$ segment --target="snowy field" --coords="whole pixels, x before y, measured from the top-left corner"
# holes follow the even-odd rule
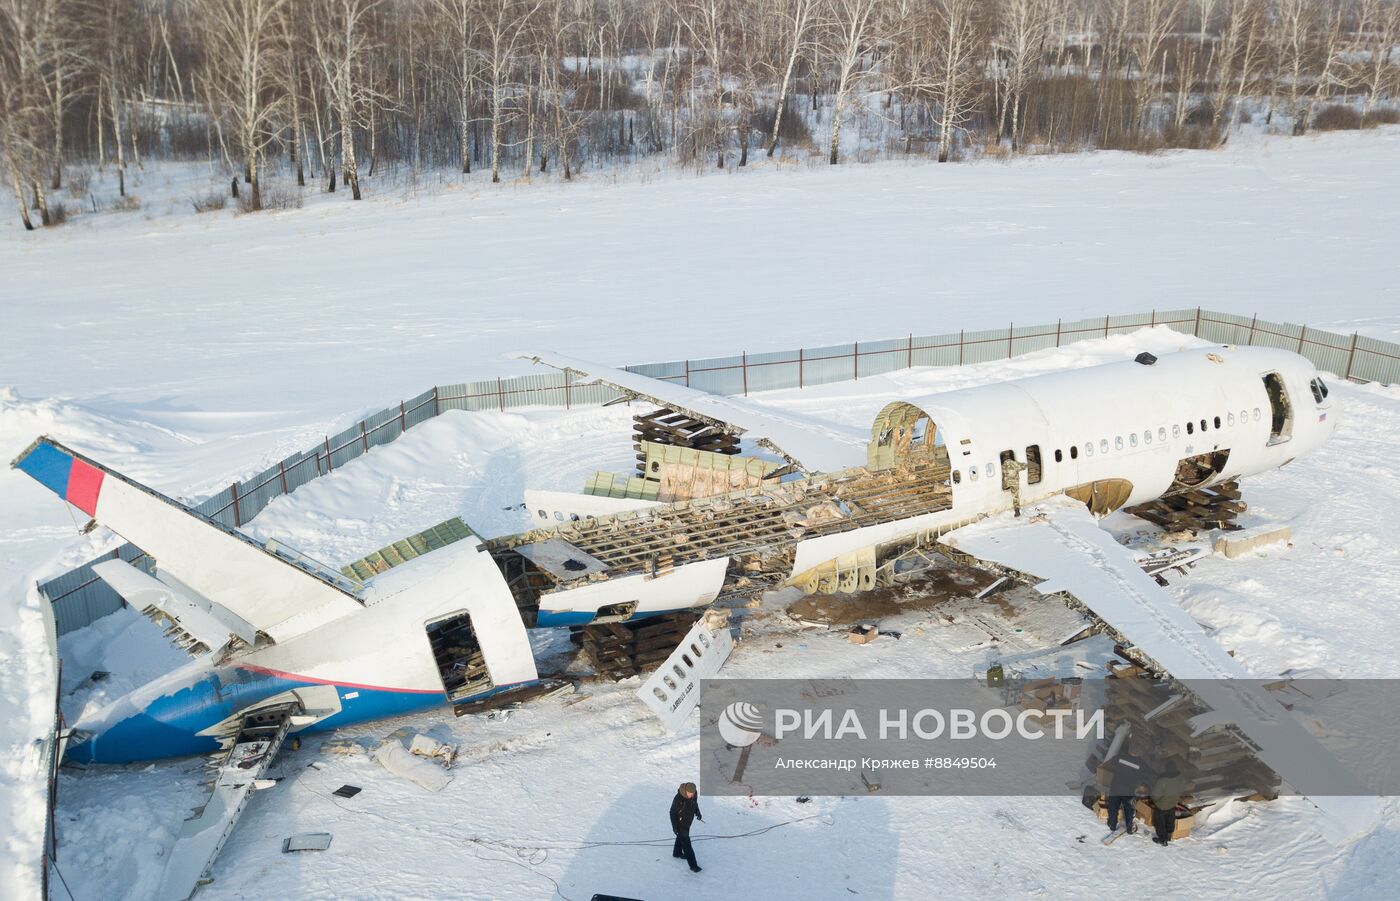
[[[113,213],[56,233],[0,237],[0,291],[7,320],[0,359],[0,446],[7,461],[44,432],[172,495],[196,499],[388,403],[431,385],[523,370],[501,352],[536,346],[616,363],[770,349],[1198,304],[1392,339],[1400,333],[1394,248],[1400,238],[1400,128],[1373,133],[1249,141],[1220,153],[1106,154],[941,167],[894,164],[464,193],[414,201],[310,202],[305,209],[253,217]],[[1400,811],[1392,800],[1378,830],[1340,850],[1313,836],[1307,804],[1294,800],[1219,811],[1188,841],[1163,850],[1142,839],[1100,847],[1101,826],[1073,799],[709,800],[703,832],[738,838],[696,842],[705,873],[689,875],[660,846],[597,843],[669,839],[663,812],[676,782],[694,776],[696,734],[665,735],[621,685],[571,706],[539,701],[500,721],[433,714],[348,731],[377,737],[408,723],[466,746],[454,783],[438,796],[390,778],[367,760],[317,758],[318,739],[284,760],[285,781],[256,798],[200,897],[486,898],[590,897],[595,891],[650,898],[926,897],[933,882],[946,897],[1087,898],[1146,885],[1200,897],[1375,898],[1393,885],[1400,856]],[[1245,484],[1249,523],[1289,523],[1294,546],[1241,560],[1208,559],[1170,590],[1255,675],[1317,665],[1343,676],[1400,676],[1390,639],[1400,625],[1400,462],[1400,388],[1337,385],[1342,424],[1325,451]],[[630,465],[629,410],[445,415],[271,506],[248,529],[337,564],[453,514],[492,534],[519,529],[522,487],[578,489],[588,470]],[[31,584],[111,546],[110,535],[79,536],[65,508],[25,477],[0,471],[0,721],[7,724],[0,804],[0,896],[32,880],[43,788],[28,778],[28,741],[42,732],[53,700]],[[146,896],[188,808],[202,802],[199,760],[64,773],[59,783],[60,864],[76,899]],[[892,623],[906,638],[859,648],[835,634],[790,634],[777,618],[755,617],[727,675],[966,676],[982,657],[924,611]],[[767,403],[863,425],[885,399],[1168,349],[1191,339],[1142,333],[984,366],[914,372],[762,397]],[[77,685],[92,669],[112,670],[111,694],[179,662],[153,627],[127,611],[63,640],[68,713],[101,696]],[[333,849],[315,857],[278,854],[288,833],[330,830]],[[147,195],[177,201],[199,174],[149,171]],[[328,795],[346,781],[367,788],[353,800]]]

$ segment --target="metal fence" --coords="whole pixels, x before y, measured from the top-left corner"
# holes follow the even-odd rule
[[[1010,324],[1005,328],[858,342],[816,348],[626,366],[629,371],[716,394],[737,395],[854,380],[918,366],[953,366],[995,361],[1083,340],[1128,333],[1144,327],[1163,326],[1215,342],[1285,348],[1302,354],[1321,369],[1354,381],[1400,382],[1400,345],[1354,334],[1344,335],[1309,327],[1193,308],[1027,325]],[[276,498],[337,469],[376,446],[389,443],[414,426],[449,410],[485,411],[537,406],[598,405],[618,398],[617,392],[600,385],[577,385],[569,373],[550,372],[437,387],[369,416],[350,428],[221,491],[197,505],[194,509],[237,529],[250,521]],[[90,570],[103,557],[39,586],[54,605],[60,635],[120,608],[124,602]],[[155,562],[129,543],[113,553],[150,571]]]

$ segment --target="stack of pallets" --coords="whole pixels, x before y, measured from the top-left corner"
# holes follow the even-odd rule
[[[697,611],[681,611],[648,618],[635,624],[609,623],[576,627],[571,636],[593,663],[599,674],[616,681],[637,675],[664,661],[686,635],[697,619]]]
[[[1105,683],[1105,719],[1111,731],[1125,721],[1131,728],[1131,744],[1150,771],[1158,771],[1170,760],[1187,783],[1193,802],[1252,796],[1276,798],[1280,783],[1278,776],[1261,762],[1244,738],[1229,728],[1213,728],[1194,736],[1191,720],[1203,711],[1181,685],[1150,679],[1136,666],[1119,668]]]
[[[696,420],[685,414],[666,409],[662,409],[634,416],[634,436],[638,470],[643,477],[647,476],[646,467],[646,451],[643,442],[684,447],[724,454],[737,454],[739,450],[739,438],[705,422]]]
[[[1214,529],[1233,531],[1242,528],[1234,521],[1248,507],[1242,500],[1238,481],[1230,481],[1208,488],[1188,490],[1129,508],[1127,512],[1154,523],[1170,531],[1198,531]]]

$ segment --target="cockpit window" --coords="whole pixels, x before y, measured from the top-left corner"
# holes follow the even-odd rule
[[[1314,378],[1310,383],[1311,390],[1317,404],[1322,404],[1328,395],[1329,390],[1324,381],[1320,378]]]

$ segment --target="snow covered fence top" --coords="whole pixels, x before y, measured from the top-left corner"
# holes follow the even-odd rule
[[[1304,355],[1322,370],[1357,381],[1400,382],[1400,345],[1354,334],[1343,335],[1314,328],[1197,308],[1128,314],[1033,325],[1011,324],[1006,328],[855,342],[850,344],[714,358],[628,365],[626,370],[714,394],[736,395],[849,381],[918,366],[947,366],[989,362],[1078,342],[1160,325],[1218,343],[1285,348]],[[605,403],[619,397],[612,389],[598,385],[578,385],[568,372],[550,372],[439,386],[368,416],[349,428],[202,501],[194,509],[232,528],[241,528],[275,499],[402,435],[409,428],[449,410],[483,411],[538,406],[570,407]],[[38,586],[54,605],[59,633],[64,634],[122,607],[122,601],[91,569],[110,554]],[[152,563],[139,548],[124,544],[114,555],[150,567]]]

